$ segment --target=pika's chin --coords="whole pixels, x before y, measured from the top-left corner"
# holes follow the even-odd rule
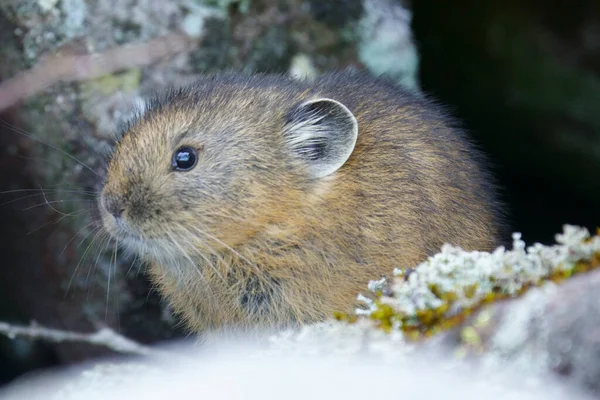
[[[104,228],[112,238],[116,240],[119,246],[125,251],[140,257],[147,261],[151,261],[166,265],[172,264],[177,257],[178,249],[173,247],[166,239],[156,238],[148,238],[137,232],[124,221],[117,220],[109,215],[103,216],[103,224]]]

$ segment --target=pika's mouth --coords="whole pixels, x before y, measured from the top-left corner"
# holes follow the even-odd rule
[[[153,240],[149,238],[145,238],[142,234],[138,232],[126,221],[122,218],[116,218],[104,211],[102,213],[102,221],[105,229],[112,237],[120,242],[134,242],[137,244],[146,244]]]
[[[103,228],[120,246],[142,257],[149,257],[154,260],[162,254],[172,254],[174,251],[174,246],[169,237],[161,235],[161,232],[152,232],[152,235],[148,235],[135,221],[131,221],[125,212],[117,214],[108,211],[101,204],[100,211]]]
[[[138,255],[146,255],[150,253],[151,249],[162,248],[161,242],[157,239],[151,238],[147,238],[118,223],[114,223],[109,229],[105,224],[105,228],[110,235],[116,240],[119,245]]]

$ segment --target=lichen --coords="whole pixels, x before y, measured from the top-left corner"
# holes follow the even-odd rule
[[[18,34],[22,35],[24,53],[27,59],[33,63],[42,53],[52,50],[76,37],[82,35],[85,28],[85,20],[87,13],[87,3],[82,0],[64,0],[60,1],[44,0],[30,0],[26,1],[10,1],[0,5],[3,12],[10,17],[12,23],[19,27]]]
[[[196,2],[202,5],[212,7],[225,11],[233,5],[237,6],[239,12],[243,13],[247,13],[249,9],[251,4],[251,0],[196,0]]]
[[[309,80],[314,79],[317,75],[317,71],[311,59],[308,55],[304,54],[296,54],[292,59],[290,65],[289,71],[289,75],[297,79],[305,79]]]
[[[407,269],[398,268],[394,272],[395,279],[389,283],[389,291],[383,290],[380,280],[371,284],[374,301],[362,295],[359,299],[368,305],[368,310],[357,310],[356,314],[336,314],[335,319],[352,323],[365,318],[375,321],[376,327],[387,333],[399,329],[408,339],[419,339],[431,336],[457,326],[475,311],[489,303],[520,296],[532,288],[548,282],[559,283],[572,276],[600,267],[600,232],[592,237],[586,229],[565,224],[563,233],[556,236],[557,246],[544,246],[538,243],[527,248],[519,233],[513,234],[513,250],[501,247],[491,253],[475,251],[469,252],[447,244],[442,247],[441,251],[416,267],[407,275]],[[477,340],[475,330],[463,332],[467,341],[473,342]]]
[[[134,68],[120,73],[105,75],[96,79],[85,82],[80,85],[81,93],[84,98],[88,96],[92,93],[103,96],[108,96],[118,91],[127,92],[137,89],[140,84],[142,72],[139,68]]]
[[[412,12],[397,2],[386,0],[364,0],[364,7],[365,12],[359,24],[358,30],[359,34],[358,53],[360,61],[375,75],[386,74],[392,77],[401,85],[419,94],[420,92],[417,74],[419,62],[419,56],[413,39],[411,26]]]

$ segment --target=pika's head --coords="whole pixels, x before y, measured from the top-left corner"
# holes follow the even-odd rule
[[[345,165],[355,146],[358,130],[357,120],[348,108],[334,99],[307,96],[302,90],[276,90],[270,86],[211,82],[170,94],[166,99],[151,105],[144,115],[130,126],[117,145],[108,166],[107,178],[98,201],[104,228],[122,244],[136,252],[166,262],[177,255],[194,255],[202,257],[222,248],[230,248],[249,240],[302,205],[303,198],[323,179],[328,179]]]

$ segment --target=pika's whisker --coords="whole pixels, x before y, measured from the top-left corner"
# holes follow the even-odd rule
[[[90,274],[94,271],[92,277],[95,277],[96,271],[97,271],[100,258],[107,249],[110,244],[112,238],[109,234],[103,231],[103,236],[100,236],[101,245],[100,246],[95,258],[94,264],[93,264],[92,268],[89,268],[86,277],[86,282],[89,282]],[[90,289],[89,286],[86,295],[86,299],[90,298],[89,297]]]
[[[0,191],[0,195],[7,194],[19,193],[24,192],[36,192],[57,193],[71,193],[84,194],[96,197],[97,193],[93,191],[89,191],[73,189],[54,189],[45,187],[47,188],[40,188],[20,189],[16,189],[10,190]],[[38,194],[39,195],[42,193]]]
[[[108,318],[108,312],[110,296],[111,274],[111,267],[114,267],[114,273],[116,274],[117,255],[118,249],[118,239],[115,239],[115,242],[113,250],[113,256],[109,265],[108,272],[107,286],[106,301],[105,316],[105,320],[109,319]]]
[[[27,233],[28,235],[32,234],[41,229],[42,229],[47,226],[52,224],[56,224],[68,217],[72,217],[78,215],[89,212],[89,209],[80,209],[67,214],[61,213],[62,215],[58,218],[54,220],[47,222],[36,228],[32,230]]]
[[[214,307],[214,305],[216,298],[209,282],[208,283],[198,265],[194,263],[194,266],[199,273],[200,279],[202,283],[204,288],[209,291],[209,296],[208,300],[210,304],[210,307]],[[211,268],[221,279],[225,283],[226,283],[225,279],[219,274],[218,270],[211,262],[202,252],[196,249],[193,243],[189,243],[189,238],[188,241],[188,248],[194,249],[194,252],[198,254],[202,258],[203,258],[206,262]],[[175,254],[170,254],[173,259],[175,259]]]
[[[221,263],[225,268],[229,269],[229,265],[228,264],[222,256],[207,243],[203,242],[205,241],[200,241],[199,244],[206,248],[209,252],[210,254],[215,256]],[[190,231],[186,228],[182,226],[181,228],[183,229],[192,236],[193,236],[192,232]]]
[[[0,207],[15,203],[22,201],[26,199],[35,197],[42,196],[42,193],[39,193],[35,194],[24,196],[2,203],[0,203]],[[89,199],[66,199],[64,200],[71,201],[87,201],[92,202],[95,200]],[[26,210],[29,208],[26,208],[22,210]],[[42,205],[46,203],[42,203],[41,205]]]
[[[173,237],[171,232],[168,232],[168,235],[172,242],[181,252],[184,256],[191,264],[193,266],[199,271],[200,275],[202,275],[200,270],[198,268],[197,263],[193,261],[193,260],[181,246]],[[217,269],[205,255],[198,251],[196,253],[203,258],[206,262],[223,282],[226,282],[224,278]]]
[[[204,235],[209,237],[210,239],[214,240],[222,245],[243,261],[245,261],[249,266],[253,268],[255,272],[257,277],[264,277],[264,274],[256,264],[252,262],[247,258],[242,255],[237,251],[219,239],[196,227],[191,227],[197,232]],[[269,279],[262,279],[261,281],[265,283],[273,292],[276,288],[273,283],[271,283]],[[211,248],[206,244],[205,247]],[[287,301],[287,297],[285,300]]]
[[[44,198],[46,204],[52,209],[58,213],[63,215],[65,214],[55,208],[50,204],[49,205],[48,200],[45,193],[41,187],[39,188],[42,190],[42,194]]]
[[[0,119],[0,123],[1,123],[6,127],[10,129],[14,132],[44,145],[48,147],[73,160],[98,177],[102,177],[96,171],[86,164],[74,156],[56,146],[49,143],[9,123],[5,121]]]
[[[259,268],[252,262],[237,251],[219,239],[212,235],[196,227],[192,227],[194,230],[200,234],[205,236],[212,240],[213,240],[220,244],[226,248],[242,260],[249,264],[251,266],[255,268],[256,268],[257,272],[261,273],[260,272]]]
[[[195,248],[196,243],[207,249],[210,254],[215,256],[222,263],[223,267],[229,269],[230,265],[213,249],[206,243],[202,241],[197,242],[193,242],[189,239],[187,239],[189,249],[190,247],[193,251],[202,257],[207,261],[218,276],[225,282],[223,277],[218,270],[201,251]],[[182,230],[183,229],[192,236],[190,231],[181,225]]]
[[[69,291],[73,281],[75,278],[80,266],[82,262],[85,258],[91,247],[97,238],[103,231],[100,226],[98,226],[90,231],[82,240],[77,247],[82,243],[91,235],[96,232],[93,237],[91,241],[80,258],[78,263],[75,268],[68,283],[67,287],[65,291],[65,298]]]
[[[67,248],[78,235],[84,230],[95,223],[92,221],[77,231],[73,236],[67,243],[63,248],[64,249],[60,252],[59,257],[65,252]]]
[[[91,203],[95,202],[93,200],[79,199],[63,199],[59,200],[55,200],[47,201],[26,207],[20,210],[25,211],[40,207],[46,205],[51,206],[49,205],[56,204],[66,203],[81,202]],[[61,214],[61,215],[65,215],[63,212],[59,211],[54,207],[51,207],[53,211],[54,211]]]
[[[138,257],[137,253],[134,253],[134,257],[132,261],[130,266],[126,272],[126,274],[124,275],[128,276],[131,271],[136,263],[138,259]]]

